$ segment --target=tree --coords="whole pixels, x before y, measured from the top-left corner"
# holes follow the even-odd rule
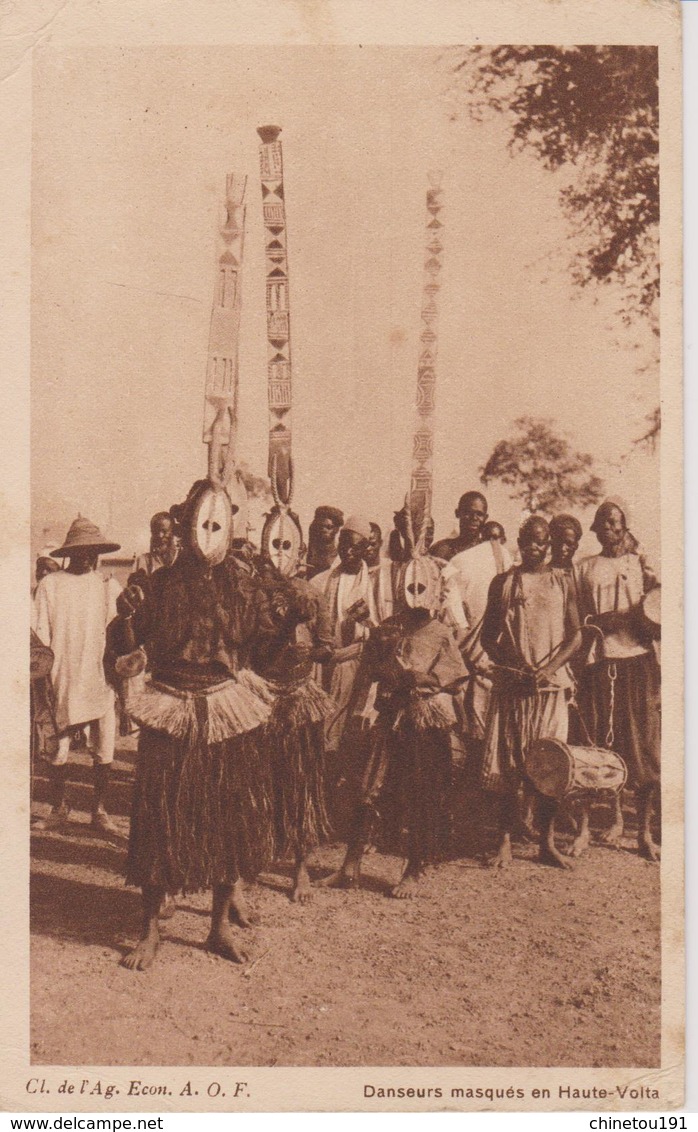
[[[661,412],[660,407],[656,407],[651,413],[647,414],[645,421],[645,432],[640,436],[633,440],[633,446],[651,452],[655,451],[659,438],[661,430]]]
[[[577,247],[570,267],[576,285],[621,283],[623,294],[620,312],[626,324],[641,316],[658,332],[659,246],[658,53],[654,46],[498,46],[455,49],[457,60],[453,65],[459,86],[466,85],[469,114],[479,120],[487,110],[508,114],[511,122],[510,148],[527,148],[538,156],[546,169],[567,175],[559,197]]]
[[[568,440],[554,431],[554,420],[523,417],[513,422],[514,434],[497,444],[484,467],[480,469],[481,482],[487,487],[492,481],[498,481],[510,488],[510,497],[522,501],[525,508],[530,511],[550,512],[566,507],[588,507],[598,502],[604,494],[604,483],[593,470],[593,456],[573,450]]]
[[[238,465],[248,497],[261,500],[270,504],[273,500],[269,480],[263,477],[258,476],[252,472],[245,460]]]

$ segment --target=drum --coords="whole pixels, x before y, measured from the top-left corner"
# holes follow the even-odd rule
[[[552,739],[542,739],[531,743],[525,758],[525,770],[534,787],[544,796],[560,800],[572,794],[602,791],[619,792],[626,783],[627,770],[623,759],[616,753],[606,749],[593,747],[571,746],[561,741]]]

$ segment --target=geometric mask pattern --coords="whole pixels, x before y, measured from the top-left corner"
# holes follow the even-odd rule
[[[238,349],[241,307],[241,275],[244,241],[246,176],[230,174],[226,178],[226,195],[225,206],[219,224],[217,275],[210,327],[206,377],[203,439],[205,444],[211,444],[213,423],[217,422],[217,440],[219,445],[229,445],[236,416],[238,383]]]
[[[269,458],[268,474],[274,481],[275,495],[284,505],[290,502],[292,480],[291,457],[291,420],[292,398],[290,323],[289,308],[289,287],[282,147],[278,138],[282,128],[274,126],[263,126],[257,130],[261,140],[260,161],[266,265],[266,301],[268,350]]]
[[[441,173],[430,173],[426,201],[426,236],[424,253],[420,340],[418,365],[415,428],[413,438],[412,465],[409,499],[415,537],[419,535],[425,519],[430,518],[432,513],[434,426],[438,317],[437,299],[439,294],[443,247],[442,236],[443,223],[441,218],[442,206]]]

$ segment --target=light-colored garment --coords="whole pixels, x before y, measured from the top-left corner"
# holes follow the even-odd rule
[[[347,722],[354,684],[361,662],[364,641],[368,638],[369,628],[357,622],[353,627],[347,619],[347,612],[354,603],[363,599],[369,608],[370,622],[378,624],[378,615],[375,605],[372,582],[367,565],[363,562],[359,572],[355,575],[343,573],[337,558],[331,568],[313,577],[310,583],[326,595],[330,621],[335,647],[339,650],[346,649],[346,655],[335,658],[322,667],[322,685],[335,702],[336,710],[326,719],[325,734],[325,747],[328,752],[337,751]]]
[[[103,716],[90,722],[88,730],[87,741],[95,763],[99,765],[110,765],[114,759],[116,736],[116,717],[114,697],[112,696],[110,705]],[[70,752],[71,732],[66,732],[58,739],[58,749],[56,755],[49,760],[54,766],[62,766],[68,762]]]
[[[487,541],[459,553],[448,562],[442,573],[443,593],[442,618],[464,638],[461,642],[461,651],[472,676],[462,691],[463,732],[469,739],[483,740],[492,689],[491,682],[483,673],[476,671],[478,665],[485,659],[480,641],[480,633],[487,602],[489,587],[493,577],[511,567],[511,557],[505,546]]]
[[[45,576],[37,588],[35,599],[35,631],[42,642],[53,650],[54,660],[51,677],[56,699],[56,719],[58,730],[102,718],[114,705],[114,695],[105,678],[103,666],[107,625],[116,615],[116,600],[121,590],[118,582],[95,571],[79,575],[61,571]]]
[[[579,619],[572,577],[566,572],[549,568],[540,573],[528,573],[518,567],[512,569],[503,580],[498,632],[499,662],[513,669],[529,666],[534,669],[544,667],[578,629]],[[523,772],[528,748],[534,740],[546,738],[566,741],[568,732],[568,698],[572,680],[568,665],[563,665],[552,675],[546,688],[524,693],[517,684],[504,679],[493,691],[487,718],[482,776],[482,784],[485,789],[496,791],[512,790]]]
[[[582,559],[576,569],[576,575],[581,617],[609,612],[627,612],[638,607],[645,592],[655,584],[655,575],[644,566],[642,560],[637,554],[627,553],[615,559],[599,554]],[[650,651],[650,647],[640,642],[631,625],[604,634],[603,642],[599,636],[589,653],[588,664],[604,659],[620,659],[640,656]]]
[[[449,620],[458,629],[473,629],[481,622],[485,612],[490,583],[496,574],[505,572],[513,563],[506,546],[487,541],[458,553],[444,567],[442,577],[444,585],[444,610]]]
[[[378,564],[369,568],[369,574],[371,579],[377,616],[381,623],[394,613],[393,565],[388,559],[381,559]]]

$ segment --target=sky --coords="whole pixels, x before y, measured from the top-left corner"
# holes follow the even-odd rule
[[[434,48],[274,47],[39,50],[34,73],[32,217],[32,546],[61,539],[78,511],[103,527],[129,553],[146,549],[150,514],[184,498],[192,481],[205,473],[206,453],[201,437],[209,323],[216,272],[216,224],[228,171],[248,173],[240,358],[239,457],[263,475],[267,457],[265,276],[257,127],[270,122],[282,127],[289,257],[293,382],[294,505],[305,527],[320,502],[363,514],[387,528],[408,487],[420,323],[425,194],[429,169],[443,171],[444,266],[439,306],[434,513],[438,538],[451,533],[458,496],[479,484],[479,469],[518,416],[552,417],[578,448],[592,453],[610,492],[628,500],[634,532],[657,559],[659,522],[658,456],[627,453],[658,398],[658,372],[648,362],[649,333],[640,326],[628,332],[614,314],[617,294],[574,289],[567,269],[572,249],[557,198],[561,182],[527,155],[509,154],[505,121],[471,122],[451,88],[444,54]],[[503,489],[489,489],[490,515],[503,522],[513,542],[522,509]],[[582,548],[593,553],[596,541],[588,534]]]

